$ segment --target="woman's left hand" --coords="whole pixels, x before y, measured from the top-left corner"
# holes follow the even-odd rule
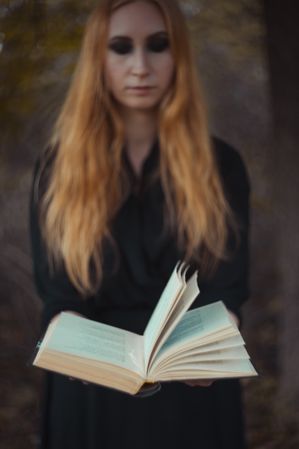
[[[196,379],[192,380],[187,380],[183,382],[189,386],[194,387],[207,387],[211,386],[214,382],[214,380],[199,379]]]
[[[240,322],[240,321],[236,314],[230,311],[229,312],[230,316],[231,316],[239,328]]]

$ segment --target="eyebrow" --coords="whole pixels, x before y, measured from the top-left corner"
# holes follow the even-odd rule
[[[154,33],[153,33],[147,36],[146,37],[147,40],[153,38],[153,37],[166,36],[167,38],[168,34],[167,31],[159,31]],[[132,40],[133,39],[129,36],[125,35],[116,35],[109,38],[109,42],[120,39]]]

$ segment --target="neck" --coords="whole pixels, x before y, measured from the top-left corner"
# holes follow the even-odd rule
[[[123,114],[125,130],[126,147],[129,154],[144,152],[147,149],[149,151],[156,137],[157,133],[157,117],[155,112],[150,113],[141,111],[130,111]]]
[[[142,166],[144,161],[148,155],[157,135],[158,126],[157,125],[157,114],[153,111],[152,113],[140,111],[124,111],[123,116],[125,131],[126,149],[128,157],[136,174],[139,175],[142,169]]]

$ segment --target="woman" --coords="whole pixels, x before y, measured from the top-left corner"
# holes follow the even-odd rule
[[[31,206],[31,229],[33,260],[37,289],[44,303],[42,322],[44,329],[58,312],[67,310],[141,334],[177,260],[184,259],[200,270],[200,295],[193,307],[222,299],[238,322],[240,306],[248,295],[247,281],[248,183],[245,169],[237,153],[222,141],[209,138],[204,108],[183,16],[175,0],[102,0],[89,19],[77,68],[47,151],[36,166]],[[234,380],[218,381],[204,389],[205,382],[165,383],[160,392],[144,400],[93,385],[85,385],[56,374],[47,374],[41,449],[161,448],[241,449],[245,447],[239,382]]]

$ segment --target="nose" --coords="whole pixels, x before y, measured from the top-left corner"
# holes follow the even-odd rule
[[[140,49],[136,49],[133,55],[132,66],[132,74],[136,76],[141,77],[143,78],[149,74],[149,63],[148,58],[146,52],[146,50],[142,48],[138,48]]]

